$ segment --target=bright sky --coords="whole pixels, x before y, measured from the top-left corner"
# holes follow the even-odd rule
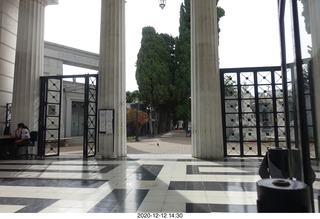
[[[277,0],[220,0],[219,5],[226,10],[226,16],[221,19],[220,24],[221,29],[219,50],[220,64],[220,68],[263,66],[269,66],[280,65],[280,48],[277,17]],[[100,14],[101,0],[60,0],[59,5],[46,7],[45,36],[45,40],[56,43],[96,53],[99,53],[100,35]],[[180,6],[183,0],[167,0],[166,6],[162,11],[158,4],[158,0],[126,0],[126,81],[126,90],[132,91],[138,89],[135,78],[135,65],[140,47],[142,28],[146,26],[153,26],[158,33],[166,33],[170,34],[174,37],[178,35]],[[64,66],[64,72],[71,74],[89,73],[90,70],[77,69]]]

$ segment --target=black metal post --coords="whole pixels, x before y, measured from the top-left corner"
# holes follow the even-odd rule
[[[140,103],[139,99],[136,99],[137,106],[136,113],[136,140],[134,141],[139,141],[139,124],[138,111],[140,107]]]
[[[297,0],[292,0],[292,13],[294,37],[296,65],[296,72],[295,83],[297,86],[297,100],[298,104],[296,105],[297,109],[298,121],[297,120],[299,138],[298,141],[299,141],[302,155],[303,171],[304,182],[309,186],[310,196],[310,204],[312,208],[312,212],[314,212],[313,189],[312,184],[313,184],[311,172],[310,151],[309,146],[308,129],[306,113],[304,82],[302,66],[301,47],[300,33],[299,26],[298,11]]]

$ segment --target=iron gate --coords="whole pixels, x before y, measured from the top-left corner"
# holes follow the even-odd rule
[[[98,94],[97,88],[98,82],[98,75],[94,76],[89,76],[85,78],[85,105],[84,116],[85,120],[84,127],[84,143],[83,156],[86,157],[95,156],[96,154],[96,146],[97,138],[96,140],[97,114],[97,104],[98,98],[97,100]]]
[[[62,101],[63,91],[63,79],[70,78],[84,78],[84,120],[83,147],[83,157],[87,158],[96,155],[96,135],[97,113],[97,94],[98,74],[93,75],[84,75],[62,76],[54,76],[40,77],[40,85],[41,89],[39,117],[39,130],[38,155],[42,157],[53,156],[59,156],[60,152],[61,140],[62,140],[61,135]]]
[[[295,148],[296,133],[295,126],[296,117],[294,107],[295,102],[293,97],[294,91],[294,87],[292,81],[292,66],[287,65],[287,81],[285,89],[283,87],[283,80],[281,67],[229,68],[231,69],[221,69],[222,105],[223,118],[224,152],[225,156],[263,156],[269,147],[284,147]],[[316,150],[314,138],[313,139],[314,127],[311,121],[314,121],[312,94],[311,89],[306,89],[306,100],[308,107],[307,111],[309,132],[310,139],[311,157],[316,157]],[[306,75],[311,76],[306,69]],[[285,113],[285,104],[287,107],[287,113]],[[304,60],[306,65],[308,60]],[[308,80],[309,84],[313,80]],[[283,94],[285,90],[287,95]],[[286,124],[286,115],[288,121]]]

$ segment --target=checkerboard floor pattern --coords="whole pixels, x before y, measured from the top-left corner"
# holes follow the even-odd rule
[[[153,212],[182,212],[186,213],[197,212],[205,213],[214,212],[248,213],[257,212],[256,205],[257,196],[256,187],[256,182],[260,180],[258,169],[262,158],[226,158],[221,160],[211,161],[196,159],[184,154],[166,155],[149,155],[138,154],[115,160],[101,160],[93,158],[86,160],[70,156],[66,157],[31,160],[0,160],[0,213],[26,212],[37,213],[120,213]],[[315,199],[320,193],[320,174],[319,165],[314,167],[317,178],[314,184]],[[314,204],[318,206],[317,199]],[[317,206],[315,212],[319,212]]]

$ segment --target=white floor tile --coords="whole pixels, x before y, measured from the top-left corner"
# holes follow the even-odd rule
[[[231,204],[231,203],[228,197],[223,197],[215,196],[217,197],[213,196],[209,196],[208,198],[207,196],[208,202],[208,203],[213,204]]]
[[[228,199],[229,198],[231,204],[246,205],[246,204],[249,205],[255,205],[256,203],[256,202],[249,198],[245,197],[230,197],[229,195]]]
[[[189,201],[190,200],[186,197],[181,195],[176,195],[168,196],[168,194],[165,198],[164,202],[167,203],[185,203]]]
[[[0,213],[14,213],[25,207],[26,206],[16,205],[0,205]]]
[[[163,204],[165,203],[161,202],[143,202],[140,206],[138,210],[138,212],[161,212],[162,207],[163,209]]]

